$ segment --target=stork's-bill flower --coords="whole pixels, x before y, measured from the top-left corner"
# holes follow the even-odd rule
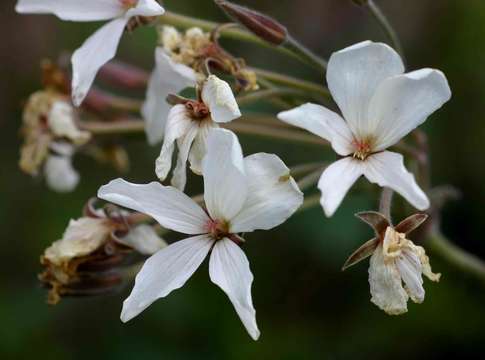
[[[212,74],[203,84],[200,101],[188,101],[184,104],[175,105],[169,112],[165,131],[165,136],[160,155],[156,162],[156,173],[160,180],[165,180],[171,168],[172,158],[176,142],[178,149],[178,157],[176,166],[173,172],[172,185],[181,190],[185,189],[186,179],[186,164],[189,159],[192,172],[201,174],[202,168],[201,163],[207,149],[207,137],[210,129],[218,127],[220,123],[226,123],[242,116],[233,93],[229,84]]]
[[[415,303],[421,303],[424,301],[425,293],[422,276],[423,275],[436,282],[439,281],[441,275],[433,273],[424,249],[406,238],[405,234],[397,232],[393,227],[388,227],[385,233],[384,240],[378,245],[370,259],[369,276],[370,291],[372,296],[371,301],[385,312],[391,315],[398,315],[407,312],[407,302],[410,297]]]
[[[161,250],[148,259],[136,278],[135,285],[129,297],[125,300],[121,316],[122,321],[128,321],[139,314],[156,300],[183,286],[211,251],[209,266],[210,277],[228,296],[245,327],[253,339],[258,339],[260,333],[257,326],[251,294],[252,275],[247,258],[239,245],[243,240],[238,234],[260,230],[268,230],[282,223],[294,213],[303,201],[303,196],[283,162],[275,155],[260,153],[243,158],[242,151],[236,136],[232,132],[222,129],[213,129],[209,134],[207,144],[207,154],[203,162],[205,210],[181,191],[155,182],[144,185],[137,185],[118,179],[100,188],[97,197],[150,215],[165,228],[191,235],[188,239],[176,242]]]
[[[327,82],[333,97],[341,110],[343,117],[325,107],[314,104],[306,104],[278,115],[279,119],[307,130],[331,142],[333,149],[344,158],[330,165],[323,173],[318,185],[322,193],[321,203],[327,216],[332,216],[355,181],[363,175],[370,181],[384,187],[389,187],[400,194],[419,210],[423,210],[429,207],[429,201],[426,195],[418,186],[413,175],[406,170],[402,155],[386,150],[426,120],[428,116],[441,107],[452,95],[444,74],[438,70],[426,68],[404,74],[404,65],[398,54],[386,44],[365,41],[334,53],[329,60],[327,75]]]
[[[115,56],[119,42],[124,30],[131,18],[140,16],[145,17],[158,16],[164,14],[164,9],[154,0],[73,0],[18,0],[15,10],[20,13],[43,14],[53,14],[63,20],[80,22],[112,20],[89,37],[80,48],[75,51],[72,57],[73,74],[72,83],[72,97],[75,105],[79,106],[86,96],[100,68]]]

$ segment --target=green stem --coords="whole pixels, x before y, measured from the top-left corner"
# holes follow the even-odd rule
[[[305,96],[305,93],[303,91],[295,89],[289,89],[276,88],[272,89],[266,89],[247,93],[236,98],[238,105],[245,105],[265,99],[277,98],[283,96]]]
[[[368,0],[366,6],[366,7],[377,21],[389,38],[393,46],[403,59],[404,61],[404,52],[400,41],[396,31],[394,29],[380,8],[375,3],[373,0]]]
[[[485,262],[476,256],[467,252],[450,242],[445,236],[440,233],[435,231],[430,235],[426,241],[426,243],[430,250],[432,252],[439,256],[458,270],[472,275],[485,283]]]
[[[325,72],[327,67],[327,61],[323,59],[315,54],[310,50],[293,38],[293,37],[289,36],[288,40],[283,46],[287,49],[296,54],[303,60],[317,69],[321,71]]]

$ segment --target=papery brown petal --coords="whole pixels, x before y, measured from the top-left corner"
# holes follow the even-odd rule
[[[373,238],[365,243],[360,247],[347,259],[342,268],[342,271],[344,271],[348,268],[354,265],[372,255],[379,243],[379,238]]]
[[[245,27],[250,31],[262,39],[274,45],[281,45],[288,39],[288,33],[286,27],[285,27],[274,19],[261,13],[245,7],[231,3],[231,2],[220,0],[215,0],[215,3],[225,11],[227,15]]]
[[[407,218],[401,221],[395,228],[396,231],[407,235],[408,234],[420,226],[423,222],[427,220],[428,216],[428,215],[423,213],[419,213],[410,216]]]
[[[382,214],[378,212],[372,211],[368,211],[364,212],[360,212],[354,215],[372,227],[378,237],[382,236],[385,231],[390,225],[389,220]]]

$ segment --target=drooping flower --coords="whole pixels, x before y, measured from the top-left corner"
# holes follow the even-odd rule
[[[327,72],[327,80],[329,88],[344,117],[322,106],[314,104],[306,104],[292,110],[280,113],[278,117],[285,122],[305,129],[331,142],[333,149],[344,158],[330,165],[323,173],[318,185],[322,193],[321,203],[327,216],[332,216],[355,181],[363,175],[370,181],[384,187],[389,187],[400,194],[419,210],[423,210],[429,207],[429,201],[426,195],[418,186],[413,175],[406,170],[402,155],[386,150],[426,120],[428,116],[441,107],[452,96],[445,75],[437,69],[423,69],[403,74],[404,66],[400,57],[394,50],[385,44],[365,41],[334,53],[330,59]]]
[[[186,162],[190,161],[191,171],[201,175],[202,168],[201,163],[207,148],[207,137],[210,129],[217,127],[219,123],[227,123],[241,116],[238,105],[229,84],[211,74],[203,84],[200,100],[187,100],[182,104],[175,105],[169,112],[166,127],[164,140],[160,155],[156,162],[156,174],[163,181],[167,176],[171,168],[173,151],[177,142],[178,156],[176,167],[173,172],[172,185],[181,190],[185,189],[186,179]]]
[[[303,196],[284,163],[275,155],[260,153],[243,158],[242,151],[236,136],[232,132],[222,129],[212,129],[208,136],[207,154],[203,162],[205,210],[182,192],[172,187],[164,186],[157,182],[144,185],[137,185],[118,179],[100,188],[97,197],[150,215],[165,228],[193,236],[177,242],[161,250],[147,260],[137,277],[131,294],[124,302],[121,319],[126,322],[138,315],[156,300],[183,286],[211,251],[209,266],[210,277],[228,296],[245,327],[253,339],[258,339],[260,333],[257,326],[251,294],[252,275],[247,258],[239,245],[243,240],[239,234],[260,230],[268,230],[282,223],[294,213],[303,201]]]
[[[92,209],[89,203],[91,210],[84,216],[76,220],[71,220],[61,239],[56,241],[46,249],[41,259],[44,269],[39,278],[50,289],[48,299],[49,304],[57,304],[63,296],[73,295],[93,295],[106,292],[122,283],[122,275],[115,271],[117,267],[121,267],[127,256],[134,252],[144,255],[151,255],[166,246],[165,241],[159,237],[152,227],[146,224],[130,224],[130,214],[119,213],[114,216],[108,216],[102,209]]]
[[[438,282],[441,275],[433,273],[423,247],[415,245],[412,241],[407,239],[407,235],[427,219],[427,214],[416,214],[407,218],[394,227],[390,225],[389,221],[381,214],[373,212],[364,212],[356,215],[361,219],[373,227],[376,237],[366,243],[351,255],[344,266],[345,269],[370,256],[369,278],[371,301],[381,309],[391,315],[398,315],[407,312],[407,302],[409,298],[418,303],[423,303],[425,295],[422,276],[423,274],[432,281]]]
[[[85,0],[81,1],[73,0],[56,1],[52,0],[18,0],[15,10],[20,13],[53,14],[63,20],[84,22],[93,21],[112,20],[87,39],[81,47],[75,51],[72,57],[73,74],[72,83],[72,98],[75,105],[79,106],[86,96],[100,68],[115,56],[119,42],[125,28],[131,19],[135,17],[149,17],[163,15],[164,9],[154,0]]]

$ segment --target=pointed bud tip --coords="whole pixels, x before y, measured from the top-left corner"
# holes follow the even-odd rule
[[[217,5],[231,18],[242,25],[257,36],[265,41],[278,46],[283,44],[288,39],[288,33],[286,27],[285,27],[274,19],[266,15],[248,8],[222,0],[214,0]]]

